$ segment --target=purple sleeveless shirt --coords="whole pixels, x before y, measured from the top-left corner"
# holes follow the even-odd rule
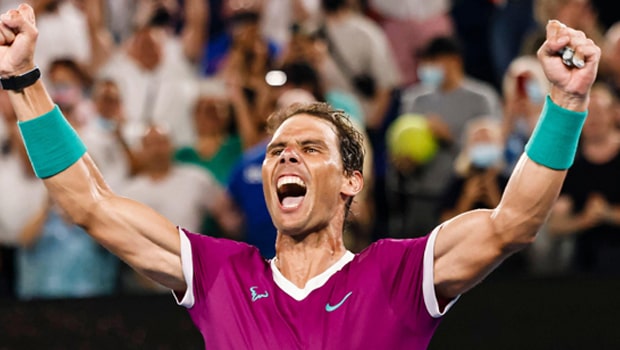
[[[400,240],[380,240],[356,256],[349,252],[329,270],[309,281],[310,288],[301,290],[285,279],[272,262],[264,260],[257,249],[247,244],[195,234],[182,230],[181,235],[183,269],[188,289],[179,304],[185,306],[203,337],[206,349],[426,349],[441,317],[455,300],[440,312],[433,284],[433,246],[437,230],[423,238]]]

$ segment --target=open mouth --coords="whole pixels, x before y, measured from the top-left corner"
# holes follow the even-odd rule
[[[278,198],[283,208],[294,208],[299,206],[303,199],[307,191],[305,182],[300,178],[296,176],[283,176],[278,179],[277,184],[277,192]]]

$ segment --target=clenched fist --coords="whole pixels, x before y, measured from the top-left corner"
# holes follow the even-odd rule
[[[16,10],[12,10],[0,15],[0,77],[6,77],[19,75],[32,69],[35,65],[33,59],[34,51],[38,32],[35,23],[35,17],[33,9],[28,4],[22,4]]]

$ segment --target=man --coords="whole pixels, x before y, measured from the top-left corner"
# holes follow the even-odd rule
[[[451,37],[439,37],[432,40],[420,54],[420,62],[418,68],[418,74],[421,84],[408,89],[404,93],[401,109],[401,113],[413,113],[425,115],[434,136],[439,140],[441,147],[432,159],[426,164],[415,167],[415,171],[411,171],[400,165],[400,161],[394,162],[395,168],[387,184],[392,193],[390,197],[395,198],[398,203],[390,206],[390,212],[395,215],[391,222],[390,233],[392,237],[408,237],[424,235],[438,224],[441,199],[451,179],[453,164],[460,150],[465,127],[468,121],[481,116],[491,116],[499,118],[501,114],[499,98],[489,85],[466,76],[463,64],[463,52],[457,40]]]
[[[277,346],[281,348],[328,349],[426,348],[441,316],[458,296],[475,286],[504,259],[533,240],[558,194],[567,170],[571,165],[588,101],[588,92],[596,74],[600,50],[582,34],[553,21],[548,26],[548,39],[539,52],[546,73],[554,85],[541,123],[496,209],[468,212],[440,226],[426,237],[414,240],[381,240],[357,256],[347,252],[341,238],[348,206],[363,187],[363,141],[344,115],[318,103],[271,117],[271,126],[277,128],[269,144],[262,171],[265,199],[278,232],[275,259],[265,262],[256,249],[245,244],[193,234],[179,228],[146,206],[114,194],[106,185],[81,143],[54,107],[35,71],[32,56],[37,33],[31,8],[25,5],[0,16],[0,74],[4,88],[9,88],[11,101],[21,122],[20,127],[37,176],[44,179],[51,196],[98,241],[138,271],[174,291],[187,308],[210,349],[237,348],[269,349]],[[556,53],[565,46],[573,47],[580,69],[568,69]]]

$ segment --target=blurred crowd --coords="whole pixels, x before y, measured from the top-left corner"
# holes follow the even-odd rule
[[[583,31],[603,49],[603,59],[577,156],[555,208],[535,244],[510,259],[500,274],[618,274],[620,270],[620,187],[616,183],[620,170],[620,17],[609,8],[611,2],[589,0],[57,0],[0,0],[0,12],[16,7],[22,1],[30,2],[36,11],[39,34],[35,58],[52,97],[84,141],[107,182],[118,193],[149,205],[178,225],[194,232],[244,241],[257,246],[266,258],[273,258],[276,233],[263,200],[261,166],[269,138],[264,129],[266,119],[273,111],[299,103],[322,101],[347,112],[355,126],[366,136],[365,191],[354,200],[344,236],[347,248],[357,253],[378,238],[422,236],[443,221],[475,208],[495,208],[542,110],[549,87],[535,54],[551,17]],[[102,296],[118,293],[157,293],[163,290],[131,270],[73,225],[50,198],[30,167],[6,93],[0,90],[0,296],[24,299]]]

